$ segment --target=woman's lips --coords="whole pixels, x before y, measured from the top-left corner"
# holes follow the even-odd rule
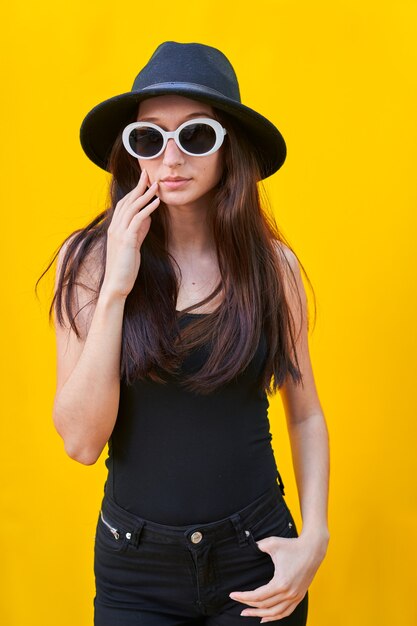
[[[165,186],[165,188],[173,190],[177,189],[187,184],[192,179],[185,179],[171,180],[167,179],[169,180],[161,180],[160,183],[161,184]]]

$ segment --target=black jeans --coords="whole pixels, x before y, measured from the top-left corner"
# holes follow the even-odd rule
[[[97,524],[95,544],[94,567],[96,582],[96,595],[94,599],[94,626],[181,626],[185,625],[232,626],[260,623],[260,618],[239,616],[246,605],[229,598],[229,592],[251,590],[267,583],[273,577],[274,569],[272,558],[257,547],[256,541],[271,535],[290,538],[298,537],[295,523],[278,484],[253,502],[233,515],[216,522],[186,526],[166,526],[142,519],[119,507],[108,495],[104,496]],[[308,591],[290,616],[271,622],[285,626],[305,626],[308,612]]]

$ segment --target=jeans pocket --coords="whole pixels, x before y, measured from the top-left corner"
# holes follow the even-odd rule
[[[264,556],[270,556],[258,547],[257,542],[267,537],[273,536],[285,538],[294,538],[298,537],[297,529],[294,520],[288,507],[283,498],[281,498],[273,509],[264,515],[262,519],[249,524],[245,529],[245,533],[248,539],[248,546],[258,554]]]
[[[100,511],[96,527],[96,544],[108,551],[120,553],[125,551],[128,547],[131,534],[128,530],[124,528],[113,519],[110,519],[108,515]]]

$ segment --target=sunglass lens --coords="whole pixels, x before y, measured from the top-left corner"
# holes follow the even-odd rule
[[[151,127],[140,127],[142,128],[137,128],[132,131],[129,136],[129,143],[133,151],[140,157],[151,157],[156,155],[161,150],[163,143],[163,137],[159,131]]]
[[[195,124],[191,124],[182,129],[180,133],[179,138],[181,145],[189,152],[197,155],[206,153],[215,145],[216,139],[216,134],[214,129],[207,124],[201,123],[197,123]]]

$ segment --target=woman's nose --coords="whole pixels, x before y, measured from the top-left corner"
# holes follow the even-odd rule
[[[175,142],[173,138],[169,138],[165,150],[163,154],[163,164],[168,167],[172,167],[175,165],[181,165],[184,160],[184,154],[178,147]]]

